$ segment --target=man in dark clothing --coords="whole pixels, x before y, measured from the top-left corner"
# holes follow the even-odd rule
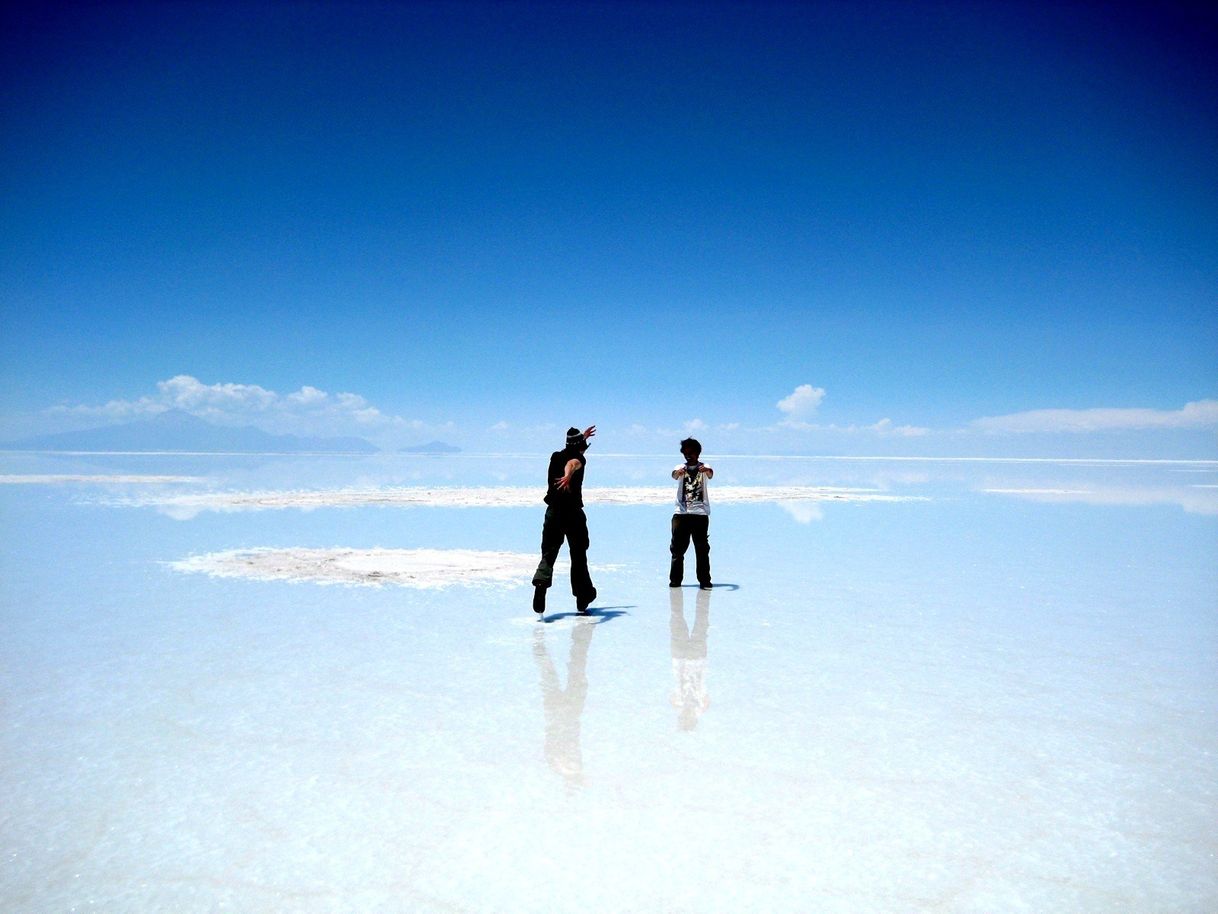
[[[686,461],[672,471],[672,478],[677,481],[676,504],[671,524],[672,534],[670,545],[670,587],[680,587],[683,579],[685,554],[691,541],[694,545],[696,561],[696,574],[701,589],[708,590],[712,588],[710,569],[710,549],[708,536],[710,515],[709,482],[715,471],[701,462],[701,444],[696,439],[688,438],[680,441],[680,450]]]
[[[532,581],[535,588],[533,608],[536,613],[545,613],[546,591],[553,582],[553,567],[565,538],[571,559],[571,586],[578,611],[585,612],[598,594],[591,581],[587,560],[589,536],[582,498],[582,485],[588,440],[597,433],[594,425],[582,431],[573,427],[568,430],[565,449],[551,454],[547,476],[547,492],[544,499],[547,506],[542,534],[541,559]]]

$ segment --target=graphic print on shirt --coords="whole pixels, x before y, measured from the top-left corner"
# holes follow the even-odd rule
[[[684,477],[684,496],[683,503],[687,504],[699,502],[703,500],[702,496],[703,492],[701,473],[695,468],[686,467]]]

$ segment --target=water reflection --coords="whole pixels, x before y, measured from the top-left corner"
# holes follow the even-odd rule
[[[685,614],[685,588],[670,588],[671,617],[670,622],[672,664],[674,684],[669,702],[677,709],[677,725],[680,730],[694,730],[701,716],[709,707],[710,699],[706,684],[707,664],[707,646],[709,626],[709,606],[712,591],[698,589],[692,628],[687,625]]]
[[[582,753],[580,736],[581,718],[587,695],[588,686],[586,668],[589,646],[598,623],[587,619],[580,619],[572,626],[566,688],[562,687],[554,664],[549,656],[544,627],[534,628],[533,654],[540,676],[545,722],[545,757],[549,767],[562,777],[570,788],[577,788],[583,785]]]
[[[1188,513],[1214,516],[1218,515],[1218,485],[1197,483],[1168,485],[1116,486],[1091,485],[1083,487],[1075,483],[1046,483],[1042,482],[1022,485],[1009,483],[982,488],[984,493],[1047,503],[1073,503],[1104,506],[1139,507],[1176,506]]]

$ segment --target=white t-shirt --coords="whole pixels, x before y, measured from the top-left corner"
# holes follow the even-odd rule
[[[709,477],[704,473],[690,472],[691,468],[684,464],[680,464],[672,471],[682,473],[677,479],[675,513],[708,516],[710,511],[708,487]]]

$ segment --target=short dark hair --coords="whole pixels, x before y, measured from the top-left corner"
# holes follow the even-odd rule
[[[700,456],[702,449],[700,442],[696,439],[691,437],[682,440],[680,443],[680,449],[683,454],[688,450],[692,451],[695,457]]]

